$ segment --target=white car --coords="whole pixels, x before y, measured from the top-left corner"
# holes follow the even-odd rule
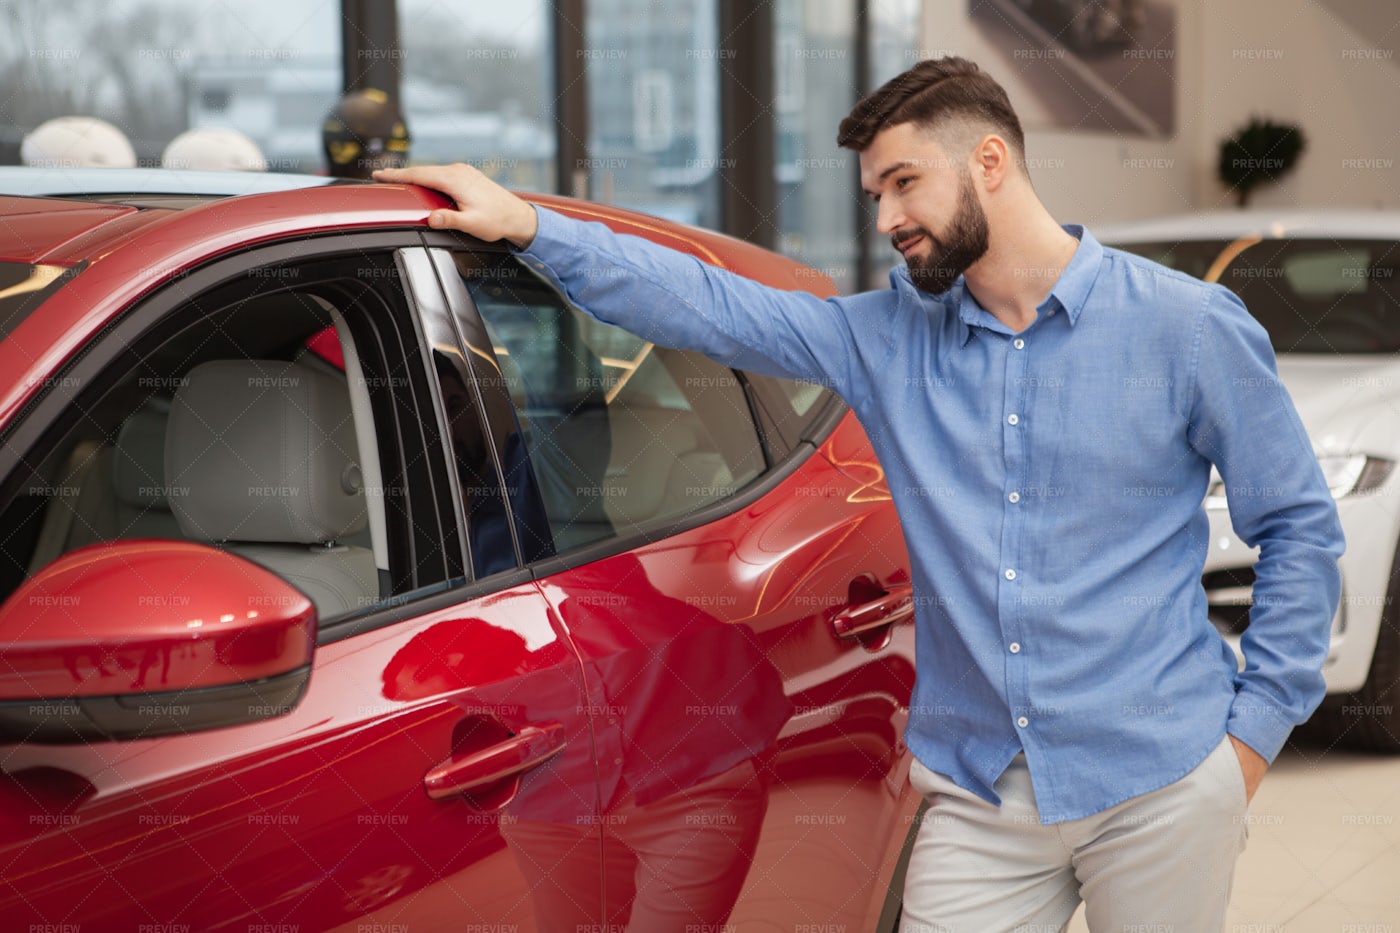
[[[1200,213],[1100,227],[1094,233],[1101,241],[1232,289],[1270,334],[1281,378],[1296,404],[1337,503],[1348,546],[1340,564],[1343,586],[1324,671],[1329,696],[1304,731],[1329,743],[1400,753],[1400,607],[1396,607],[1397,542],[1400,538],[1400,479],[1392,475],[1400,454],[1400,212],[1295,210]],[[1215,625],[1239,653],[1239,636],[1248,624],[1256,551],[1243,544],[1231,528],[1225,492],[1217,476],[1204,502],[1211,520],[1212,544],[1202,575]]]

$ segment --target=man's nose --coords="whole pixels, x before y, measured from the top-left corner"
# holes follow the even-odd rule
[[[899,229],[905,225],[905,218],[899,207],[896,199],[887,197],[878,202],[877,219],[877,231],[883,235],[888,235]]]

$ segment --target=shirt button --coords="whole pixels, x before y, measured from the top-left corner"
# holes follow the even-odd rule
[[[1008,498],[1010,502],[1014,504],[1019,502],[1021,497],[1018,492],[1013,491],[1009,494]]]
[[[1016,577],[1016,571],[1013,569],[1006,569],[1004,575],[1007,580],[1014,580]]]
[[[1020,644],[1017,642],[1013,642],[1008,646],[1011,653],[1016,654],[1020,652],[1021,648]]]
[[[1021,728],[1025,728],[1029,726],[1029,721],[1027,717],[1022,716],[1017,719],[1017,726]]]
[[[1014,348],[1018,350],[1024,349],[1025,343],[1024,339],[1016,338],[1013,342]]]
[[[1019,423],[1019,418],[1017,414],[1013,413],[1008,416],[1007,420],[1010,425],[1014,426]]]

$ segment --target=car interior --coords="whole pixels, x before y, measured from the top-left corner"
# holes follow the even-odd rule
[[[334,618],[378,602],[378,584],[372,549],[347,543],[367,526],[366,501],[345,377],[297,363],[262,360],[213,360],[193,367],[173,396],[163,448],[167,480],[174,492],[170,503],[184,537],[213,542],[275,572],[312,598],[322,618]]]
[[[1395,298],[1400,292],[1400,251],[1390,241],[1328,238],[1252,238],[1125,244],[1128,250],[1207,281],[1216,280],[1236,293],[1269,333],[1272,344],[1278,353],[1372,354],[1400,352],[1400,323]]]
[[[1381,242],[1326,239],[1269,240],[1264,240],[1240,252],[1221,276],[1221,281],[1239,295],[1254,316],[1264,324],[1277,351],[1299,353],[1392,353],[1400,351],[1400,321],[1394,320],[1394,246]]]
[[[319,295],[282,290],[206,315],[139,358],[95,403],[81,406],[76,423],[33,471],[26,491],[6,511],[30,528],[4,543],[5,557],[31,575],[64,553],[97,542],[139,537],[204,541],[265,566],[308,594],[323,620],[358,611],[380,601],[380,573],[388,564],[382,511],[383,497],[365,495],[366,483],[378,481],[378,461],[368,395],[350,334],[338,312]],[[307,347],[310,338],[332,326],[341,346],[343,370]]]
[[[561,551],[672,519],[729,495],[764,472],[763,454],[744,391],[731,370],[698,354],[662,348],[563,305],[552,291],[517,281],[507,286],[475,280],[468,285],[495,347],[497,360],[519,417],[557,549]]]

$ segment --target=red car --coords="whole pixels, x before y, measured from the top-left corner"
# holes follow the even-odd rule
[[[0,188],[68,196],[0,196],[0,442],[0,917],[14,930],[154,931],[849,930],[889,928],[898,909],[900,855],[917,814],[902,737],[914,672],[908,558],[880,467],[853,416],[826,390],[734,370],[592,321],[527,272],[505,249],[426,227],[441,196],[419,188],[232,175],[0,170]],[[539,203],[666,244],[778,287],[832,292],[822,274],[734,239],[605,206],[540,196]]]

